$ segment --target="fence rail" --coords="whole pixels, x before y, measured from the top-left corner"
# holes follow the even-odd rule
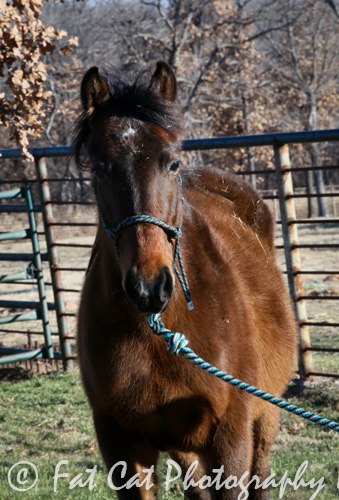
[[[327,227],[339,224],[339,219],[336,213],[327,219],[322,218],[308,219],[304,217],[297,217],[296,203],[306,197],[304,193],[293,189],[293,173],[310,171],[314,172],[319,170],[319,166],[292,167],[289,153],[289,144],[301,144],[319,142],[339,141],[339,128],[330,130],[277,133],[236,137],[224,137],[186,140],[182,142],[182,151],[204,151],[216,149],[243,148],[253,148],[263,146],[273,147],[276,168],[268,170],[261,167],[254,171],[242,171],[237,173],[242,176],[253,176],[268,175],[276,180],[277,191],[263,192],[263,198],[274,203],[279,203],[279,215],[277,223],[281,228],[283,239],[282,243],[277,243],[276,248],[284,250],[287,276],[289,289],[294,305],[299,326],[300,344],[300,356],[299,371],[302,378],[317,375],[339,377],[339,373],[314,369],[312,353],[327,353],[331,355],[338,353],[339,349],[333,346],[311,345],[310,328],[338,328],[338,321],[315,321],[308,317],[306,303],[329,301],[334,304],[339,298],[338,294],[310,294],[305,292],[302,276],[339,276],[339,269],[317,269],[303,268],[301,264],[301,251],[313,251],[334,250],[339,247],[339,242],[325,242],[319,241],[312,243],[299,241],[299,225],[302,229],[308,225]],[[88,183],[90,179],[86,177],[48,177],[47,158],[70,158],[70,147],[53,147],[31,148],[30,153],[35,157],[36,177],[26,181],[39,187],[39,198],[34,206],[34,211],[42,213],[48,252],[43,253],[43,258],[48,260],[51,271],[51,281],[45,284],[53,287],[57,320],[57,326],[65,369],[74,357],[70,343],[73,338],[67,321],[75,316],[75,311],[69,311],[65,305],[65,294],[79,293],[80,287],[63,285],[63,277],[69,273],[84,273],[87,267],[73,264],[69,265],[59,260],[58,251],[70,249],[83,252],[90,249],[92,245],[85,243],[58,241],[55,235],[55,230],[77,227],[90,230],[96,226],[95,222],[76,222],[72,220],[57,220],[53,211],[72,206],[94,206],[93,201],[59,200],[51,198],[50,185],[58,183]],[[16,160],[23,157],[19,149],[0,149],[0,160]],[[19,213],[21,209],[20,205],[4,203],[0,205],[0,215],[10,208]],[[321,193],[324,198],[331,199],[334,207],[339,196],[339,191]],[[3,179],[0,183],[14,185],[22,184],[21,179]],[[322,168],[330,171],[338,169],[334,164]],[[0,255],[0,261],[6,260],[10,256],[6,252]],[[318,198],[318,194],[311,194],[310,198]],[[16,260],[26,256],[21,252]]]

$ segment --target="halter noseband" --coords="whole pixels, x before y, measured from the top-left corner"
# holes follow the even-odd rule
[[[128,217],[124,219],[119,223],[113,227],[109,227],[98,204],[101,221],[104,228],[107,234],[115,243],[117,254],[119,257],[119,238],[123,229],[141,223],[153,224],[163,229],[170,239],[175,239],[175,245],[173,263],[173,267],[182,288],[189,311],[193,309],[193,304],[182,257],[180,243],[180,239],[182,235],[181,226],[172,226],[157,218],[146,214],[140,214]]]

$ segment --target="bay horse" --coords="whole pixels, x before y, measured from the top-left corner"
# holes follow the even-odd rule
[[[188,499],[237,499],[242,488],[203,488],[198,481],[206,475],[212,477],[216,469],[223,468],[223,478],[240,477],[245,473],[265,479],[270,472],[269,455],[278,427],[278,409],[215,378],[193,365],[187,359],[168,353],[164,340],[151,332],[146,315],[161,312],[164,325],[173,331],[184,332],[192,349],[207,361],[239,378],[279,396],[285,389],[295,367],[296,327],[291,305],[275,260],[272,219],[268,207],[248,184],[222,169],[181,167],[179,157],[182,120],[176,99],[177,87],[175,75],[167,63],[159,61],[150,79],[143,84],[139,78],[132,84],[99,72],[97,67],[90,68],[83,78],[80,91],[83,110],[77,124],[74,142],[74,155],[79,166],[85,168],[80,151],[84,145],[90,167],[99,214],[97,233],[84,283],[78,317],[78,350],[83,384],[91,406],[99,446],[107,468],[113,470],[113,481],[120,499],[151,499],[157,496],[157,481],[155,473],[150,487],[136,485],[128,489],[123,485],[138,474],[140,484],[147,471],[156,465],[160,451],[166,451],[180,466],[184,474],[195,463],[193,482],[184,494]],[[154,217],[172,227],[181,228],[181,253],[195,308],[189,311],[173,267],[175,241],[172,234],[158,225],[139,221],[122,228],[118,240],[112,237],[117,224],[141,214]],[[267,498],[267,491],[251,487],[248,498]],[[116,464],[120,462],[127,464],[123,474]]]

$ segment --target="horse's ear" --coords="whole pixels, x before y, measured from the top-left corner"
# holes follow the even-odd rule
[[[158,61],[156,67],[156,69],[151,79],[150,88],[154,94],[164,99],[171,101],[175,101],[177,91],[177,87],[176,78],[173,71],[168,64],[163,61]]]
[[[100,74],[97,67],[92,67],[85,74],[81,83],[81,99],[84,110],[89,114],[92,114],[97,107],[104,103],[108,99],[109,95],[109,88],[107,80]]]

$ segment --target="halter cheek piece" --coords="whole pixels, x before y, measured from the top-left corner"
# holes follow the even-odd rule
[[[98,202],[97,203],[102,224],[108,236],[114,240],[118,257],[119,257],[119,238],[122,230],[133,225],[144,223],[153,224],[163,229],[169,238],[175,240],[175,245],[173,261],[173,267],[182,288],[189,311],[193,309],[193,304],[182,257],[180,243],[180,239],[182,235],[181,226],[172,226],[155,217],[145,214],[140,214],[128,217],[124,219],[119,223],[112,227],[108,225]]]

